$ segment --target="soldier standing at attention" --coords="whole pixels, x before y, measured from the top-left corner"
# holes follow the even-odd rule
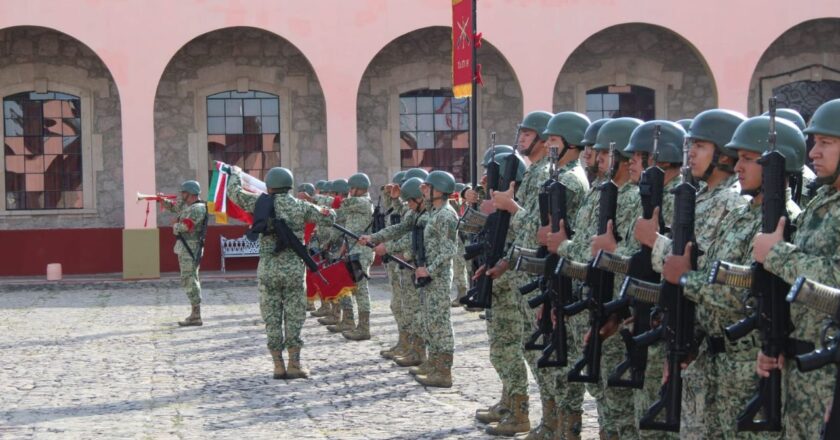
[[[274,252],[277,232],[273,228],[273,222],[269,222],[268,231],[260,234],[260,259],[257,272],[261,316],[265,322],[269,349],[274,363],[274,379],[295,379],[308,377],[308,371],[301,366],[300,355],[303,344],[300,334],[305,318],[306,291],[305,286],[305,267],[301,259],[288,247],[277,253]],[[254,213],[259,197],[270,197],[276,218],[283,220],[298,240],[302,239],[306,222],[315,223],[318,227],[329,228],[335,219],[335,213],[331,209],[318,207],[308,202],[296,199],[290,192],[294,187],[294,179],[290,170],[280,167],[273,167],[266,175],[267,195],[261,196],[242,190],[239,167],[234,167],[227,186],[230,199],[247,212]],[[289,353],[288,369],[284,364],[282,353],[285,348]]]
[[[392,359],[407,348],[408,336],[408,326],[402,305],[404,293],[402,286],[401,273],[400,267],[394,262],[384,261],[389,282],[392,292],[390,304],[390,309],[397,325],[398,333],[398,339],[396,344],[388,349],[381,350],[380,355],[387,359]],[[384,200],[383,207],[386,211],[386,221],[388,227],[400,223],[406,207],[400,198],[400,186],[404,180],[406,172],[400,171],[395,173],[390,184],[386,184],[383,188],[381,196]]]
[[[200,313],[201,295],[201,289],[199,277],[199,270],[200,262],[203,251],[203,244],[207,226],[207,212],[206,203],[200,200],[200,184],[194,180],[182,182],[181,189],[181,198],[176,201],[172,199],[161,198],[164,208],[178,215],[173,227],[173,233],[178,238],[174,247],[174,253],[178,256],[181,284],[185,290],[192,307],[191,313],[185,320],[177,322],[179,326],[199,326],[203,324]]]
[[[764,264],[765,269],[791,284],[799,275],[831,286],[840,286],[840,178],[840,98],[823,103],[815,112],[805,133],[813,135],[814,145],[809,154],[820,188],[800,216],[792,243],[783,242],[783,225],[780,221],[776,232],[756,235],[752,254],[756,261]],[[836,367],[832,365],[806,373],[799,372],[792,359],[770,358],[759,351],[757,370],[761,376],[767,377],[771,368],[784,369],[783,378],[786,378],[783,422],[785,439],[814,439],[819,435],[825,413],[832,400]],[[814,343],[819,347],[822,339],[820,334],[826,317],[796,302],[791,307],[791,318],[794,328],[791,338]]]
[[[464,297],[469,287],[468,273],[467,268],[468,263],[463,257],[467,238],[464,234],[459,232],[458,237],[458,253],[453,256],[453,283],[457,293],[456,297],[451,303],[451,307],[461,307],[460,299]],[[458,195],[457,199],[450,199],[449,202],[459,217],[461,216],[466,204],[462,195],[468,186],[462,183],[456,183],[455,192]]]
[[[337,218],[336,222],[357,234],[364,234],[371,227],[374,208],[369,195],[370,179],[365,173],[358,173],[351,176],[348,180],[350,190],[348,197],[336,213]],[[364,275],[356,284],[356,288],[353,293],[356,303],[358,314],[358,323],[355,328],[349,327],[341,333],[346,339],[359,341],[370,339],[370,295],[368,287],[368,273],[373,260],[373,250],[367,247],[348,243],[349,248],[347,252],[351,257],[356,255]],[[344,311],[350,315],[352,321],[352,308]]]
[[[315,203],[313,198],[316,194],[316,187],[310,183],[303,183],[298,185],[296,197],[301,200],[307,201],[311,203]],[[304,236],[304,242],[307,246],[308,250],[311,243],[311,241],[314,235],[315,225],[309,222],[306,226]],[[311,298],[307,297],[307,303],[306,312],[315,312],[315,297]],[[322,302],[322,308],[323,306],[323,300]]]

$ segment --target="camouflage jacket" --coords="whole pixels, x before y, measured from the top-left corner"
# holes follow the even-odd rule
[[[720,226],[726,215],[737,207],[747,205],[747,199],[740,194],[740,187],[736,175],[732,175],[710,191],[705,185],[699,190],[696,201],[695,214],[695,233],[697,244],[704,254],[699,257],[698,264],[703,267],[705,258],[705,250],[711,247],[719,235]],[[664,236],[660,236],[655,243],[652,254],[653,268],[661,272],[665,257],[670,254],[672,246],[671,240]]]
[[[516,193],[520,207],[518,211],[511,216],[510,229],[513,233],[513,245],[534,249],[539,246],[536,240],[536,233],[540,225],[538,200],[541,187],[549,177],[550,161],[548,155],[529,166]]]
[[[796,221],[797,229],[792,243],[781,242],[772,247],[765,259],[764,268],[784,279],[787,283],[791,283],[799,276],[804,276],[812,280],[832,286],[840,286],[840,193],[834,187],[822,186]],[[791,307],[791,320],[796,325],[792,337],[813,342],[819,342],[822,325],[818,322],[825,317],[804,306],[794,303]]]
[[[448,203],[444,203],[440,208],[433,208],[424,227],[423,235],[426,254],[426,267],[433,278],[443,275],[451,277],[452,258],[457,257],[460,252],[456,234],[456,228],[458,220],[456,212]]]
[[[276,216],[285,220],[288,226],[302,242],[306,223],[315,223],[319,228],[328,229],[335,221],[335,212],[331,209],[319,207],[311,203],[296,198],[289,193],[274,195],[274,205]],[[277,254],[273,253],[276,242],[274,234],[262,234],[260,238],[260,251],[261,265],[263,259],[279,259],[286,265],[299,263],[299,269],[303,270],[303,263],[294,253],[291,249],[286,249]],[[253,213],[259,195],[242,190],[239,174],[231,174],[227,186],[227,193],[231,200],[247,212]],[[325,209],[326,215],[321,212]]]
[[[603,180],[596,180],[584,195],[573,221],[572,226],[575,236],[561,244],[557,250],[558,255],[581,262],[590,260],[591,250],[590,245],[592,236],[596,235],[597,229],[598,209],[600,197],[600,191],[597,189],[603,184]]]
[[[688,272],[684,291],[686,298],[697,304],[695,321],[698,329],[711,336],[722,336],[724,328],[745,317],[743,302],[746,296],[746,290],[715,284],[707,284],[711,267],[715,261],[722,260],[737,264],[750,264],[752,260],[752,240],[755,234],[760,231],[762,220],[761,204],[751,203],[736,208],[725,217],[720,226],[721,235],[709,248],[704,262],[697,270]],[[788,196],[787,209],[791,218],[796,218],[800,213],[800,209]]]
[[[374,208],[369,195],[365,195],[356,197],[349,197],[343,200],[341,207],[336,212],[336,223],[343,226],[358,235],[363,235],[369,233]],[[349,240],[348,245],[348,254],[353,255],[359,254],[362,261],[363,265],[372,263],[373,259],[373,251],[369,247],[354,244],[353,240]],[[334,246],[339,247],[347,237],[336,230],[332,235],[334,242]]]
[[[387,249],[389,253],[402,255],[406,261],[414,260],[411,251],[411,233],[415,226],[421,228],[425,228],[426,223],[429,219],[430,213],[425,210],[419,213],[409,208],[404,215],[400,223],[388,227],[370,236],[374,243],[380,243],[389,242]]]
[[[173,235],[180,235],[184,238],[192,253],[197,252],[199,240],[207,225],[207,207],[205,202],[199,201],[187,206],[183,200],[179,199],[175,201],[168,199],[163,199],[163,207],[177,216],[173,225]],[[180,239],[177,239],[173,250],[176,255],[189,254],[189,253]]]
[[[641,205],[641,197],[638,191],[639,196],[638,207],[639,215],[633,220],[626,236],[622,237],[623,241],[619,243],[615,253],[619,255],[629,256],[641,249],[641,244],[636,239],[634,233],[637,221],[643,214],[643,209]],[[674,196],[671,191],[680,184],[680,179],[677,177],[666,183],[663,188],[663,199],[660,214],[665,225],[670,226],[673,218]],[[657,266],[657,260],[653,257],[653,253],[651,253],[652,266],[655,271],[661,273],[661,263]]]

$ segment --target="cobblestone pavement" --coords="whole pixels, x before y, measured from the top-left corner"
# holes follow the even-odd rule
[[[185,295],[178,288],[147,286],[107,290],[24,290],[0,293],[0,438],[230,438],[253,439],[302,438],[309,439],[486,438],[473,416],[475,409],[493,404],[501,388],[489,362],[484,320],[460,309],[453,311],[457,347],[453,389],[427,389],[417,384],[405,370],[378,356],[379,350],[394,343],[395,325],[388,308],[389,293],[380,279],[373,282],[372,341],[350,342],[328,332],[310,317],[304,328],[303,361],[313,374],[308,381],[272,381],[271,364],[259,311],[255,286],[204,288],[204,326],[182,329],[174,323],[189,313]],[[587,395],[584,438],[598,438],[594,402]],[[538,423],[540,407],[532,380],[531,423]]]

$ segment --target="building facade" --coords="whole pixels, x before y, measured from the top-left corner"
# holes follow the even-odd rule
[[[0,171],[0,240],[8,250],[0,258],[0,276],[43,274],[46,263],[61,262],[66,273],[122,272],[127,278],[152,277],[178,268],[171,251],[170,217],[136,201],[136,193],[175,192],[181,180],[196,179],[205,185],[214,159],[234,163],[256,176],[279,164],[292,169],[298,182],[345,177],[359,170],[369,173],[377,188],[396,171],[415,166],[443,168],[468,181],[469,101],[451,98],[450,2],[439,0],[326,0],[178,1],[160,0],[94,1],[34,0],[0,4],[0,97],[3,101],[3,153]],[[840,4],[830,0],[815,0],[802,4],[760,1],[685,3],[656,0],[641,3],[605,1],[569,2],[478,0],[478,29],[485,36],[479,54],[484,85],[480,90],[478,140],[481,153],[495,131],[498,144],[512,143],[516,124],[525,112],[538,109],[581,111],[593,118],[622,115],[677,120],[714,106],[754,115],[764,111],[770,95],[808,117],[820,103],[840,96]],[[210,225],[203,268],[219,268],[219,236],[240,237],[242,225]],[[228,266],[253,267],[255,262],[243,260]]]

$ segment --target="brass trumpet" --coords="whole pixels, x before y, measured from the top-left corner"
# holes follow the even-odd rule
[[[162,201],[162,199],[168,199],[173,200],[178,197],[175,195],[155,195],[143,194],[137,191],[136,200],[138,202],[145,200],[148,201]]]

